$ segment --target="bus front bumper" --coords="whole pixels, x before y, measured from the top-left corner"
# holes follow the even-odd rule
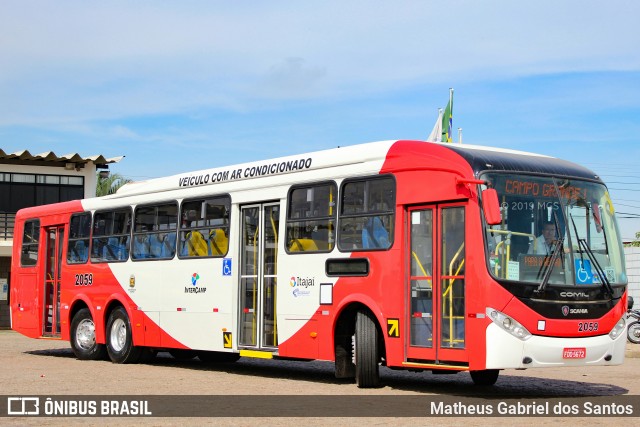
[[[625,355],[626,334],[621,334],[614,340],[610,338],[608,334],[599,336],[576,338],[558,338],[538,336],[534,336],[524,341],[517,338],[492,323],[488,327],[486,331],[486,369],[527,368],[578,366],[618,365],[623,362]]]

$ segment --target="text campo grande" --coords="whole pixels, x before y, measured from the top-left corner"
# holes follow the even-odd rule
[[[186,187],[211,184],[235,180],[265,176],[295,171],[305,170],[310,168],[312,163],[312,158],[304,158],[297,160],[293,160],[255,166],[231,170],[227,170],[183,177],[179,177],[179,187]]]
[[[520,402],[512,403],[502,401],[496,404],[467,404],[460,402],[449,404],[442,402],[431,402],[430,410],[432,415],[510,415],[525,416],[530,415],[534,416],[539,415],[612,415],[634,415],[634,410],[633,405],[625,405],[613,403],[602,404],[585,401],[581,404],[565,404],[561,402],[557,402],[552,405],[548,402],[535,403],[537,402],[525,403]]]

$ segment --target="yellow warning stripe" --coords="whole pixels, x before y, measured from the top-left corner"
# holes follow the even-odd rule
[[[466,366],[449,365],[439,364],[418,363],[412,362],[402,362],[403,366],[420,368],[429,369],[445,369],[463,371],[467,371],[470,369]]]
[[[242,357],[260,358],[265,359],[271,359],[273,358],[273,354],[269,352],[258,351],[248,350],[240,350],[239,354]]]

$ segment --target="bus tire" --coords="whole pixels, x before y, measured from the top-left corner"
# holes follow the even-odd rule
[[[640,344],[640,322],[638,321],[633,321],[635,322],[631,322],[628,326],[627,333],[627,337],[628,339],[631,343]]]
[[[141,352],[141,347],[133,346],[132,331],[130,321],[124,307],[117,307],[111,313],[108,320],[106,333],[107,347],[108,355],[112,362],[121,364],[138,363]]]
[[[480,386],[490,386],[495,384],[498,378],[499,374],[499,370],[495,369],[486,370],[470,371],[471,377],[475,385]]]
[[[106,354],[106,348],[104,344],[99,344],[96,342],[95,329],[95,324],[92,318],[91,311],[87,308],[83,308],[76,313],[73,318],[71,323],[70,338],[70,343],[75,356],[80,360],[101,360],[105,358]]]
[[[211,363],[213,364],[218,363],[232,363],[237,361],[240,357],[239,353],[222,352],[208,351],[198,351],[198,357],[202,363]]]
[[[379,338],[375,320],[370,312],[366,311],[359,311],[356,318],[355,339],[355,375],[358,388],[374,388],[379,386]]]

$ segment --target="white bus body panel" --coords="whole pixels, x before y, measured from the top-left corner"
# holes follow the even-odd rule
[[[326,258],[350,257],[351,253],[340,253],[336,248],[330,253],[298,255],[285,253],[287,197],[290,186],[306,183],[333,180],[339,186],[344,177],[368,176],[379,174],[393,141],[366,144],[366,153],[361,146],[346,147],[288,157],[177,175],[133,184],[110,196],[83,200],[83,207],[87,210],[111,209],[116,206],[136,206],[168,200],[181,200],[218,195],[229,194],[232,202],[228,259],[232,261],[232,276],[224,276],[222,270],[222,258],[183,259],[161,260],[128,261],[121,263],[110,263],[109,267],[120,285],[141,311],[173,338],[190,348],[205,350],[229,350],[223,348],[222,331],[233,331],[233,349],[237,348],[237,337],[240,248],[240,209],[242,205],[273,201],[280,202],[277,305],[278,342],[282,343],[291,337],[314,316],[320,308],[320,283],[335,283],[335,279],[326,277],[324,267]],[[239,171],[306,158],[312,159],[310,168],[252,178],[241,173],[241,178],[194,186],[179,186],[180,178],[206,175],[210,177],[225,172]],[[191,279],[195,272],[199,276],[197,287],[206,291],[192,294],[184,289],[193,287]],[[305,279],[304,286],[294,286],[294,278]],[[129,287],[132,274],[135,280],[135,287]]]
[[[579,338],[558,338],[534,336],[525,341],[520,340],[491,322],[486,331],[486,369],[527,368],[573,366],[615,365],[623,363],[625,352],[626,338],[625,334],[621,334],[613,341],[608,334],[599,336]],[[586,348],[586,359],[562,359],[563,348]],[[526,364],[522,363],[525,357],[531,358],[533,362]],[[604,359],[607,355],[613,356],[609,362]]]

